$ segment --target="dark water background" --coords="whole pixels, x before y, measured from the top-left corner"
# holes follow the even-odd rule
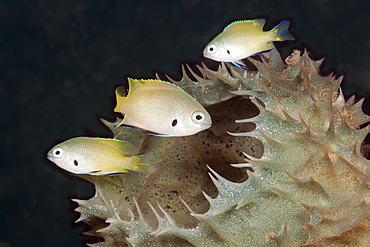
[[[315,59],[327,57],[323,67],[324,75],[335,69],[337,75],[345,74],[344,90],[347,97],[357,91],[361,97],[370,91],[370,38],[369,25],[370,1],[326,0],[295,0],[287,1],[265,0],[219,1],[194,0],[152,1],[80,1],[76,0],[52,1],[41,0],[37,1],[1,1],[0,8],[0,247],[41,246],[84,246],[88,238],[82,235],[84,224],[73,224],[79,215],[73,211],[77,204],[70,202],[71,198],[90,198],[94,192],[93,186],[83,180],[74,177],[58,168],[45,158],[47,152],[53,145],[75,136],[90,136],[111,137],[109,130],[99,122],[100,116],[113,121],[114,90],[128,76],[136,78],[154,78],[154,72],[168,73],[176,78],[180,77],[180,64],[184,62],[200,62],[203,47],[228,24],[235,20],[263,17],[267,18],[265,30],[269,30],[285,18],[291,20],[291,30],[297,41],[280,43],[278,47],[285,57],[294,49],[307,47]]]

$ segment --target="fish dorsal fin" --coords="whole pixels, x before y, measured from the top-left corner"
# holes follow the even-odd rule
[[[157,90],[160,89],[174,90],[179,91],[183,91],[183,89],[182,89],[178,86],[169,82],[160,80],[152,79],[136,79],[128,78],[129,84],[129,95],[131,91],[131,90],[135,90],[136,87],[141,87],[141,88]]]
[[[223,31],[227,31],[239,29],[253,29],[253,28],[262,30],[264,25],[265,25],[266,20],[262,18],[260,19],[251,20],[247,20],[237,21],[233,22],[226,27]]]
[[[97,140],[98,140],[105,145],[115,148],[121,155],[126,156],[130,155],[132,147],[130,143],[122,140],[115,139],[97,138],[93,138]]]
[[[128,77],[128,83],[129,87],[128,90],[129,90],[128,94],[129,96],[131,92],[137,89],[134,88],[138,88],[143,85],[142,84],[140,81],[140,80],[133,79]]]

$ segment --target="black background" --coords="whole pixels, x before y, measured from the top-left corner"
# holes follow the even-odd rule
[[[286,1],[264,0],[218,1],[195,0],[151,1],[80,1],[76,0],[52,1],[28,1],[1,1],[0,6],[0,222],[0,247],[11,246],[84,246],[84,241],[90,241],[81,234],[85,225],[72,223],[80,216],[72,210],[77,206],[70,198],[90,198],[95,191],[92,185],[61,170],[45,158],[47,152],[53,145],[75,136],[88,136],[111,137],[110,131],[100,123],[99,117],[114,120],[113,109],[115,105],[114,91],[117,86],[124,83],[127,76],[135,78],[154,78],[154,72],[168,73],[177,79],[181,77],[180,64],[186,62],[196,63],[202,60],[202,49],[230,22],[244,19],[267,18],[265,30],[269,30],[286,18],[291,21],[290,29],[297,40],[293,42],[285,42],[277,44],[284,58],[294,49],[307,47],[314,59],[326,57],[323,67],[323,75],[335,70],[336,75],[345,75],[344,86],[345,95],[349,96],[355,92],[361,97],[370,91],[370,42],[369,21],[370,1],[326,0],[296,0]]]

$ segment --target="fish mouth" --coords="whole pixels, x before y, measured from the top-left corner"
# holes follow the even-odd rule
[[[210,121],[211,122],[206,122],[202,123],[201,128],[203,129],[207,129],[211,127],[212,126],[212,122]]]
[[[47,159],[50,159],[48,160],[53,161],[53,156],[52,155],[48,153],[47,155]]]

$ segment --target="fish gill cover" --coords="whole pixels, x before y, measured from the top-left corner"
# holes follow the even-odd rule
[[[79,204],[76,210],[81,214],[78,221],[83,221],[93,228],[87,234],[103,238],[90,246],[343,246],[370,246],[370,205],[370,165],[360,152],[361,145],[369,131],[369,127],[362,127],[370,118],[361,111],[363,99],[355,104],[354,97],[345,102],[340,86],[343,77],[321,76],[319,70],[322,61],[313,61],[306,52],[295,51],[283,63],[278,52],[274,48],[270,53],[262,55],[262,61],[250,59],[257,71],[245,70],[222,63],[216,72],[211,70],[204,65],[198,66],[201,76],[188,69],[196,81],[191,80],[183,68],[183,79],[178,82],[170,79],[203,104],[212,116],[213,124],[211,128],[192,136],[175,138],[163,138],[144,134],[138,130],[115,126],[120,120],[114,123],[103,121],[112,131],[115,138],[128,141],[136,147],[138,153],[148,153],[147,161],[155,164],[148,174],[132,172],[118,176],[81,176],[94,184],[96,191],[95,196],[88,200],[73,200]]]

